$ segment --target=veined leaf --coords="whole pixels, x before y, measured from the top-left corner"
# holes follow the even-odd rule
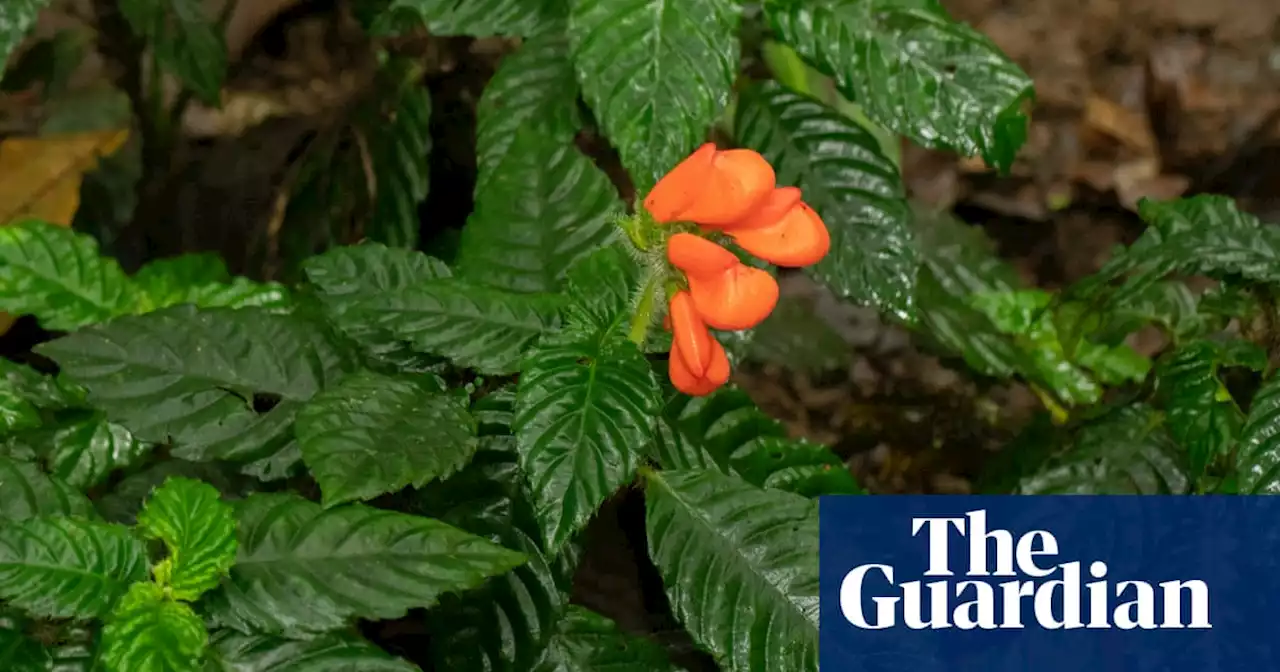
[[[0,382],[0,433],[9,433],[39,427],[43,421],[40,414],[39,409],[23,398],[12,386]]]
[[[1244,419],[1243,415],[1218,377],[1219,366],[1237,363],[1228,359],[1231,355],[1223,344],[1205,340],[1195,340],[1164,357],[1157,367],[1157,389],[1165,404],[1169,432],[1188,454],[1191,477],[1199,478],[1214,460],[1227,454],[1234,445]],[[1256,371],[1266,367],[1266,355],[1259,348],[1251,364]]]
[[[16,0],[12,2],[6,2],[0,9],[0,73],[4,72],[4,66],[12,52],[22,41],[30,29],[34,26],[40,10],[49,4],[50,0]]]
[[[139,306],[137,312],[146,312],[184,303],[188,303],[203,307],[224,307],[237,308],[251,306],[282,308],[289,305],[289,294],[285,287],[277,283],[257,283],[242,277],[232,277],[221,259],[215,255],[202,253],[150,261],[131,278],[138,289]]]
[[[506,572],[524,562],[525,556],[434,520],[354,504],[328,509],[290,494],[255,494],[238,503],[239,554],[228,581],[210,595],[209,608],[217,621],[242,632],[313,634],[342,627],[350,618],[395,619],[411,608],[432,606],[443,593],[471,589],[488,577]]]
[[[419,668],[401,659],[393,657],[374,644],[354,634],[339,632],[326,633],[308,640],[294,640],[259,634],[248,635],[225,629],[214,633],[210,640],[205,672],[418,672]]]
[[[144,545],[126,527],[76,518],[55,516],[29,519],[0,526],[0,598],[37,616],[52,618],[95,618],[104,616],[132,582],[146,579],[147,562]]]
[[[437,259],[417,251],[390,247],[374,241],[357,245],[337,247],[307,260],[304,265],[308,281],[317,287],[322,297],[340,313],[362,298],[385,292],[394,292],[433,280],[450,277],[451,273],[447,265]]]
[[[544,134],[548,147],[570,146],[581,124],[577,103],[579,93],[567,36],[555,29],[524,41],[517,51],[504,57],[497,71],[486,86],[476,110],[477,194],[483,192],[485,183],[508,154],[518,131],[525,126],[535,127]]]
[[[206,5],[197,0],[121,0],[119,8],[135,32],[146,37],[156,52],[156,59],[163,68],[172,72],[206,104],[218,105],[228,65],[226,44],[223,35],[207,12]]]
[[[659,389],[647,361],[634,344],[608,332],[598,334],[573,335],[537,349],[527,360],[519,380],[513,429],[521,456],[521,467],[529,479],[545,548],[552,553],[582,527],[611,493],[634,477],[639,449],[654,437],[654,419],[659,407]]]
[[[132,586],[105,622],[99,658],[106,672],[173,672],[198,669],[208,640],[208,634],[202,621],[189,605],[169,599],[160,586],[150,582],[139,582]]]
[[[371,28],[375,35],[397,34],[425,25],[433,35],[461,35],[481,37],[499,35],[528,37],[563,21],[566,15],[566,0],[392,0],[390,6],[379,15]]]
[[[672,396],[666,404],[658,440],[654,443],[657,460],[664,468],[678,470],[713,469],[732,476],[737,476],[756,486],[786,491],[808,496],[862,493],[861,489],[840,459],[826,447],[806,441],[790,439],[784,426],[760,411],[747,394],[735,387],[726,386],[705,397]]]
[[[58,377],[44,375],[32,368],[0,357],[0,388],[8,387],[19,397],[42,409],[60,410],[85,406],[85,394],[83,389]]]
[[[1241,494],[1280,494],[1280,377],[1273,376],[1255,393],[1243,428],[1240,433],[1240,441],[1235,463],[1239,490]]]
[[[62,515],[94,518],[94,509],[89,500],[77,490],[60,479],[46,475],[35,463],[17,461],[0,455],[0,493],[5,493],[0,499],[0,520],[5,524],[37,517]]]
[[[431,109],[430,96],[415,67],[398,59],[384,68],[387,76],[399,79],[394,109],[375,118],[368,129],[373,172],[376,182],[372,216],[365,233],[369,239],[397,247],[413,248],[417,246],[419,235],[418,205],[426,198],[428,192],[431,143],[429,128]]]
[[[907,321],[913,321],[917,258],[909,222],[910,214],[897,166],[883,154],[873,133],[818,102],[788,90],[775,83],[759,84],[745,91],[738,102],[735,132],[740,143],[762,153],[775,168],[779,184],[801,187],[807,201],[821,215],[831,234],[831,252],[821,261],[808,271],[840,296],[872,306]]]
[[[463,230],[457,265],[460,275],[475,282],[519,292],[553,292],[559,289],[565,272],[577,260],[617,236],[619,231],[611,219],[621,213],[621,203],[610,179],[573,145],[531,124],[517,130],[505,156],[487,176],[482,189],[477,189],[475,209]]]
[[[237,547],[236,524],[231,505],[221,501],[219,491],[211,485],[196,480],[171,477],[149,497],[137,519],[138,527],[151,537],[162,540],[168,551],[168,557],[153,567],[156,583],[165,588],[168,595],[180,600],[194,601],[202,594],[216,587],[235,560]]]
[[[39,346],[40,352],[56,360],[66,376],[88,389],[91,401],[142,441],[174,444],[173,455],[184,459],[250,460],[270,453],[275,442],[285,440],[297,409],[320,389],[340,378],[348,363],[340,352],[305,320],[260,309],[199,309],[185,304],[139,316],[125,317]],[[274,395],[280,402],[265,413],[255,409],[255,395]]]
[[[217,488],[224,499],[233,500],[241,497],[252,489],[256,489],[257,484],[229,469],[225,463],[193,462],[177,459],[170,459],[158,462],[143,470],[125,477],[113,488],[111,492],[95,502],[103,517],[109,521],[132,526],[147,497],[169,477],[182,477],[200,480]]]
[[[604,669],[620,672],[662,672],[675,669],[660,646],[648,640],[626,635],[612,620],[581,607],[572,604],[567,610],[558,631],[552,639],[543,659],[533,670],[537,672],[593,672]]]
[[[698,147],[705,139],[709,128],[726,105],[739,60],[740,44],[738,36],[741,8],[731,0],[573,0],[569,26],[574,62],[585,99],[621,158],[640,194],[649,191],[658,179]]]
[[[23,433],[22,438],[40,454],[52,475],[65,481],[68,485],[84,490],[102,483],[114,470],[130,466],[151,451],[152,445],[137,440],[124,427],[106,420],[99,411],[78,411],[68,417],[61,417],[56,425]]]
[[[567,272],[565,294],[572,298],[565,311],[567,327],[602,333],[612,332],[627,338],[628,321],[632,318],[638,292],[644,291],[643,285],[646,281],[646,270],[639,265],[625,242],[616,241],[599,248],[577,261]]]
[[[1028,122],[1020,107],[1032,94],[1032,80],[985,36],[970,27],[952,20],[937,1],[903,2],[896,0],[837,0],[816,4],[787,0],[769,0],[765,4],[766,22],[782,39],[818,70],[834,78],[839,88],[874,121],[927,147],[951,149],[965,155],[981,154],[989,165],[1006,171],[1026,138]]]
[[[100,256],[97,244],[92,238],[63,227],[36,220],[0,227],[0,308],[10,313],[35,315],[45,329],[63,331],[73,330],[131,312],[136,301],[133,287],[117,263],[112,259]]]
[[[785,492],[762,490],[739,479],[710,470],[649,472],[646,476],[646,521],[651,555],[663,579],[675,615],[703,648],[713,653],[722,669],[743,672],[776,667],[791,670],[817,670],[818,646],[818,502]]]
[[[390,377],[366,372],[347,377],[340,385],[316,396],[300,413],[295,428],[305,462],[320,486],[325,505],[368,499],[409,486],[420,487],[429,482],[450,475],[466,464],[476,450],[476,424],[458,398],[437,387],[409,377]]]

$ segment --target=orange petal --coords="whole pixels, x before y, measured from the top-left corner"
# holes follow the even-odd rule
[[[762,260],[782,267],[799,267],[811,265],[821,260],[830,250],[829,232],[816,212],[805,203],[799,202],[774,224],[760,228],[731,229],[727,232],[744,250]]]
[[[735,331],[752,328],[765,319],[776,306],[779,296],[779,289],[775,280],[764,270],[739,264],[717,276],[688,276],[690,292],[699,313],[707,325],[717,329]]]
[[[672,265],[689,275],[717,275],[741,263],[737,256],[723,247],[709,240],[690,233],[678,233],[668,238],[667,256]]]
[[[773,190],[761,203],[757,208],[742,219],[721,228],[727,232],[768,227],[777,223],[782,219],[801,201],[802,195],[801,190],[795,187],[780,187]]]
[[[714,158],[712,169],[709,173],[698,197],[679,213],[679,219],[713,227],[725,226],[741,219],[757,208],[760,204],[774,189],[776,178],[774,170],[760,154],[752,150],[736,149],[718,152]]]
[[[704,375],[703,379],[717,388],[728,382],[731,372],[728,357],[721,343],[717,339],[711,338],[712,347],[711,360]]]
[[[684,365],[684,358],[675,352],[673,347],[673,351],[669,357],[669,376],[674,387],[682,393],[692,396],[704,396],[709,394],[720,386],[706,379],[694,376]]]
[[[717,152],[714,143],[706,143],[688,157],[678,164],[661,179],[644,199],[643,204],[656,221],[664,223],[673,221],[698,198],[707,182]]]
[[[687,291],[680,291],[673,296],[670,302],[669,313],[673,327],[672,357],[677,351],[683,359],[686,369],[693,375],[700,378],[706,375],[708,367],[712,361],[715,340],[711,336],[705,324],[697,311],[692,298]]]

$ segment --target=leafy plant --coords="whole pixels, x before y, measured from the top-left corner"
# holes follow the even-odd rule
[[[343,133],[310,146],[281,221],[290,283],[234,277],[215,255],[156,258],[128,273],[89,233],[23,210],[0,228],[0,310],[34,317],[49,336],[21,361],[0,360],[0,667],[15,670],[675,670],[667,648],[569,600],[586,527],[608,499],[628,490],[643,493],[648,554],[677,622],[721,670],[817,670],[817,496],[863,492],[830,448],[793,437],[697,357],[736,364],[755,351],[786,360],[765,329],[693,329],[675,304],[715,283],[693,271],[710,257],[675,263],[673,235],[741,254],[722,267],[776,292],[775,271],[743,233],[657,217],[658,202],[720,187],[745,199],[748,177],[774,196],[798,186],[810,211],[830,242],[804,271],[845,300],[872,307],[980,378],[1024,380],[1040,395],[1047,412],[1008,448],[983,485],[993,493],[1280,493],[1280,386],[1273,374],[1278,231],[1213,195],[1141,206],[1147,232],[1093,276],[1056,293],[1024,285],[975,228],[911,208],[893,150],[900,137],[1009,168],[1026,134],[1030,80],[985,38],[929,2],[767,0],[748,8],[731,0],[372,0],[358,10],[381,58],[377,81]],[[434,34],[519,37],[477,105],[475,206],[449,259],[424,254],[416,210],[427,197],[431,106],[418,63],[391,38],[426,28]],[[196,1],[129,0],[101,19],[106,34],[122,30],[158,83],[128,91],[148,161],[163,155],[187,98],[216,102],[228,65],[220,30]],[[374,622],[415,622],[431,634],[427,653],[408,659],[365,638]],[[0,57],[13,50],[45,2],[21,0],[0,5]],[[713,172],[718,155],[702,145],[713,130],[755,164],[754,173]],[[761,30],[776,77],[760,82],[740,67]],[[1149,325],[1163,331],[1170,346],[1150,357],[1131,348],[1126,337]],[[621,171],[605,172],[608,152],[582,152],[583,138],[612,145]],[[1182,281],[1191,274],[1216,278],[1218,287],[1199,294]],[[185,91],[172,101],[158,82],[167,72]],[[839,96],[816,94],[811,82],[826,81]]]

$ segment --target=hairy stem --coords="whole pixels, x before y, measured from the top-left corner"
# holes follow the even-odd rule
[[[653,314],[658,290],[661,286],[663,274],[650,269],[630,325],[629,339],[638,346],[642,347],[647,337],[648,330],[653,320]]]

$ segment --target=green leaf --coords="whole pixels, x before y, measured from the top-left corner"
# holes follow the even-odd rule
[[[143,470],[128,476],[119,482],[110,493],[95,502],[103,517],[109,521],[132,526],[146,499],[152,491],[170,477],[183,477],[199,480],[210,484],[217,488],[225,499],[232,500],[239,498],[258,485],[235,473],[223,463],[205,463],[191,462],[179,459],[168,459],[157,463]]]
[[[77,410],[67,417],[60,417],[56,425],[22,434],[21,438],[39,453],[52,475],[81,490],[86,490],[104,482],[113,471],[130,466],[149,453],[153,446],[135,439],[129,431],[120,425],[108,421],[100,412]]]
[[[337,247],[307,260],[304,267],[308,281],[316,286],[323,298],[340,314],[363,298],[382,293],[399,291],[421,283],[451,276],[447,265],[437,259],[416,251],[391,247],[375,242],[367,242],[358,245]]]
[[[483,37],[499,35],[525,37],[533,35],[548,27],[553,27],[565,19],[566,0],[392,0],[390,6],[376,18],[371,31],[376,35],[395,35],[425,25],[433,35],[460,35]]]
[[[38,350],[58,362],[66,376],[87,388],[92,402],[143,441],[174,444],[173,455],[185,459],[250,460],[270,454],[275,442],[286,441],[296,410],[319,390],[339,379],[347,363],[341,353],[305,320],[259,308],[234,309],[199,309],[185,304],[138,316],[125,317],[39,346]],[[264,413],[255,408],[255,397],[272,396],[280,402]]]
[[[519,292],[552,292],[559,289],[564,274],[575,261],[616,237],[620,231],[611,220],[621,212],[621,203],[610,179],[573,145],[543,131],[533,124],[519,128],[504,159],[496,165],[476,195],[476,208],[464,226],[457,264],[459,275],[475,282]]]
[[[732,0],[576,0],[572,6],[569,27],[574,62],[584,97],[629,172],[638,193],[648,192],[658,179],[704,142],[709,128],[727,104],[740,56],[739,28],[741,8]]]
[[[593,672],[600,670],[623,672],[660,672],[674,669],[662,648],[651,641],[627,635],[612,620],[581,607],[571,604],[560,624],[559,630],[552,639],[543,659],[532,671],[537,672]]]
[[[95,618],[104,616],[131,583],[146,579],[147,563],[144,545],[125,527],[77,518],[52,516],[7,523],[0,528],[0,598],[37,616],[52,618]]]
[[[855,102],[874,121],[925,146],[952,150],[965,155],[981,154],[989,165],[1006,171],[1026,138],[1028,120],[1020,108],[1033,95],[1031,79],[989,39],[969,26],[952,20],[937,1],[905,2],[898,0],[838,0],[817,4],[786,0],[767,0],[764,15],[770,28],[819,71],[833,77],[841,92]]]
[[[659,280],[658,271],[641,267],[628,243],[616,240],[595,250],[575,263],[567,272],[565,294],[571,298],[565,311],[568,327],[601,333],[612,332],[624,337],[628,336],[628,324],[636,309],[638,293],[642,292],[646,277]]]
[[[418,672],[419,668],[401,659],[393,657],[374,644],[354,634],[342,632],[327,633],[308,640],[291,640],[263,634],[244,634],[229,630],[219,630],[213,634],[209,643],[209,659],[204,670],[208,672]]]
[[[1113,495],[1130,494],[1187,494],[1190,490],[1185,457],[1171,440],[1158,413],[1143,403],[1118,408],[1077,428],[1064,444],[1050,449],[1048,459],[1020,480],[1016,493],[1030,495],[1075,494]]]
[[[196,480],[171,477],[152,493],[137,518],[137,525],[147,536],[163,540],[169,556],[153,567],[156,583],[165,588],[167,595],[179,600],[194,601],[202,594],[216,587],[234,562],[237,548],[236,523],[231,505],[222,501],[218,490],[213,486]]]
[[[663,579],[673,612],[701,647],[710,652],[725,671],[746,672],[774,667],[791,670],[817,670],[818,646],[818,502],[789,493],[759,489],[739,479],[709,470],[649,472],[646,476],[646,520],[651,556]]]
[[[368,122],[369,148],[375,181],[373,211],[365,232],[368,239],[397,247],[414,248],[418,245],[420,221],[417,209],[428,193],[431,144],[429,126],[432,107],[429,92],[420,79],[420,72],[402,59],[384,67],[384,76],[398,78],[397,95],[386,97],[396,106],[391,110],[378,115]],[[377,100],[383,105],[389,100]]]
[[[219,105],[222,86],[227,74],[228,58],[223,33],[209,15],[205,4],[197,0],[121,0],[119,8],[135,32],[146,38],[155,51],[155,59],[161,67],[173,73],[197,96],[208,105]]]
[[[49,4],[51,0],[12,0],[0,6],[0,73],[4,73],[5,65],[10,55],[24,39],[28,31],[34,26],[40,11]]]
[[[736,387],[726,386],[707,396],[695,398],[684,395],[674,395],[666,404],[658,439],[654,444],[657,461],[665,468],[678,470],[713,469],[728,475],[740,477],[755,486],[787,491],[806,496],[846,494],[858,494],[862,491],[842,461],[825,446],[790,438],[784,425],[761,412],[747,394]]]
[[[572,143],[581,125],[577,102],[579,93],[567,36],[560,31],[550,31],[525,41],[515,52],[504,57],[497,71],[486,86],[476,109],[476,144],[477,164],[476,193],[480,194],[498,166],[504,162],[518,133],[522,128],[533,127],[540,131],[549,147],[567,146]]]
[[[189,605],[168,599],[160,586],[149,582],[140,582],[132,586],[105,622],[99,658],[106,672],[182,672],[199,669],[199,665],[208,641],[208,634],[202,621]]]
[[[35,463],[17,461],[0,455],[0,493],[5,493],[0,499],[0,521],[14,522],[42,516],[64,515],[94,518],[94,509],[89,500],[74,488],[60,479],[46,475]]]
[[[90,237],[67,228],[35,220],[28,220],[0,228],[0,309],[16,315],[35,315],[46,330],[69,331],[131,312],[135,302],[134,289],[118,264],[112,259],[99,256],[98,244]]]
[[[524,562],[524,556],[435,520],[353,504],[328,509],[290,494],[254,494],[237,504],[240,550],[229,580],[209,596],[209,609],[219,623],[244,632],[312,634],[343,627],[350,618],[391,619],[402,617],[409,608],[432,606],[443,593],[471,589],[488,577],[508,571]]]
[[[1157,367],[1157,390],[1164,402],[1169,432],[1188,454],[1191,477],[1198,479],[1215,460],[1226,455],[1233,446],[1245,418],[1218,377],[1219,366],[1231,364],[1232,355],[1223,344],[1206,340],[1197,340],[1188,343],[1164,357]],[[1265,365],[1265,353],[1257,364]]]
[[[19,630],[0,626],[0,668],[10,672],[45,672],[51,668],[53,662],[51,652],[43,646],[40,642],[28,637]]]
[[[476,424],[457,397],[425,381],[405,376],[393,377],[365,372],[348,377],[340,385],[316,396],[299,414],[296,427],[303,458],[320,487],[326,506],[354,500],[365,500],[412,485],[417,488],[453,473],[466,464],[476,450]]]
[[[608,332],[597,335],[572,336],[539,348],[527,360],[518,383],[513,429],[521,455],[521,466],[529,480],[545,547],[553,552],[582,527],[609,495],[634,477],[639,449],[654,437],[654,417],[659,408],[659,389],[647,361],[634,344]]]
[[[43,422],[39,409],[22,397],[19,392],[9,385],[0,382],[0,433],[7,433],[39,427]]]
[[[277,283],[257,283],[242,277],[232,277],[221,259],[213,254],[200,253],[152,261],[142,267],[132,278],[138,289],[140,306],[137,312],[147,312],[179,304],[188,303],[203,307],[224,307],[237,308],[251,306],[282,308],[289,306],[289,294],[285,287]]]
[[[58,377],[44,375],[32,368],[0,357],[0,388],[9,388],[20,398],[42,409],[60,410],[85,406],[85,394],[84,390]]]
[[[1274,376],[1264,382],[1252,399],[1248,415],[1239,437],[1239,448],[1236,456],[1235,467],[1240,494],[1280,494],[1280,377]]]
[[[910,214],[897,166],[883,154],[873,133],[820,103],[770,82],[753,86],[742,94],[737,105],[735,133],[740,143],[761,153],[774,166],[779,184],[801,187],[807,201],[821,215],[831,234],[831,252],[807,271],[842,297],[871,306],[911,322],[916,312],[913,302],[918,261],[909,224]]]

